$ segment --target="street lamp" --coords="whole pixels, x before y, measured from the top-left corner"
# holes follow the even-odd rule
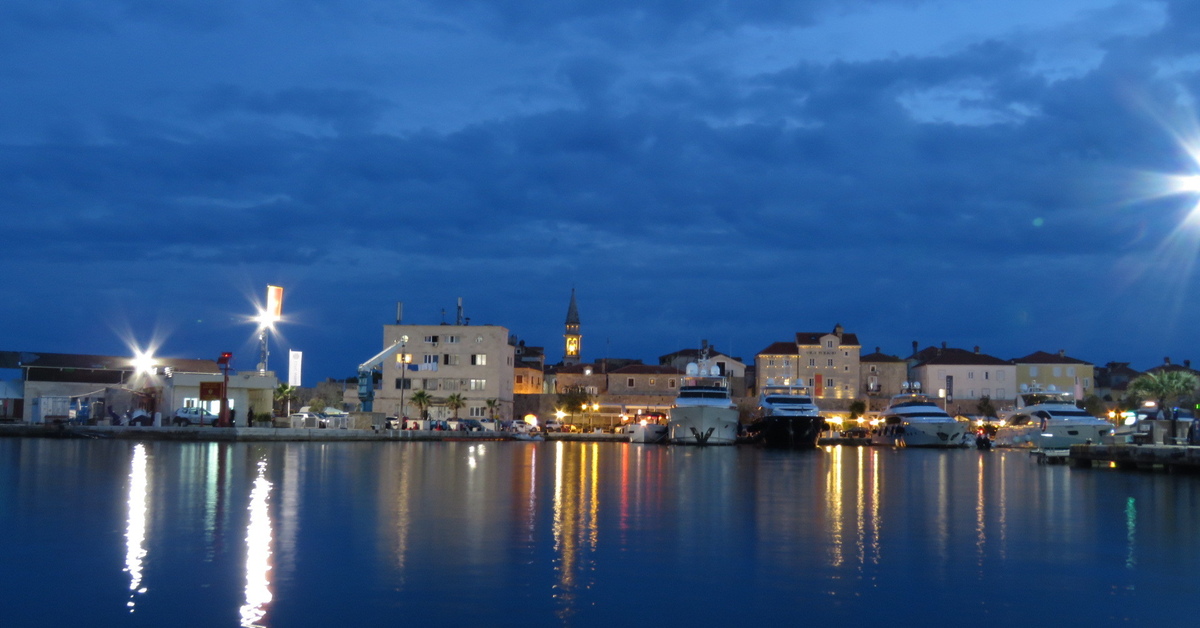
[[[404,407],[404,399],[406,387],[406,375],[408,368],[408,360],[405,349],[409,338],[406,334],[399,337],[401,342],[400,357],[401,373],[400,394],[401,398],[400,405],[400,416],[399,418],[402,422],[405,418]]]

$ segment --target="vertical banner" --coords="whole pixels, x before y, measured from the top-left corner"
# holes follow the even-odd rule
[[[819,373],[815,375],[815,396],[820,397],[824,397],[823,375]]]
[[[283,292],[283,287],[268,285],[267,290],[267,296],[265,314],[269,322],[279,322],[281,319]]]
[[[289,350],[289,361],[288,386],[301,387],[302,351]]]

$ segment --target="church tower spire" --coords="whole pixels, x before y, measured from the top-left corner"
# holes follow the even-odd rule
[[[580,322],[574,287],[572,288],[570,302],[566,318],[564,338],[565,342],[564,358],[563,363],[567,365],[580,364],[580,357],[581,345]]]

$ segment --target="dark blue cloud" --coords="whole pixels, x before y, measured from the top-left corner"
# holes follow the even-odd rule
[[[1180,261],[1167,252],[1189,204],[1178,198],[1136,203],[1129,193],[1136,169],[1177,171],[1196,166],[1161,122],[1186,109],[1185,96],[1197,88],[1190,3],[1169,4],[1163,21],[1132,28],[1122,6],[1072,17],[1031,15],[1019,26],[993,29],[945,21],[945,30],[861,32],[838,54],[810,46],[830,26],[876,15],[925,15],[922,2],[350,3],[315,1],[258,5],[189,3],[127,2],[102,6],[13,2],[0,10],[0,69],[15,96],[0,102],[0,223],[8,239],[0,255],[14,279],[0,289],[11,349],[106,352],[93,344],[116,319],[135,329],[171,328],[167,351],[198,356],[251,342],[242,317],[268,282],[288,287],[286,343],[309,353],[310,374],[343,375],[374,349],[398,299],[412,322],[434,322],[462,295],[473,321],[502,324],[555,357],[570,286],[579,288],[588,356],[654,357],[708,339],[744,357],[797,331],[846,326],[871,346],[902,354],[911,340],[976,345],[1003,357],[1061,348],[1092,361],[1155,359],[1192,348],[1200,338],[1183,323],[1196,291],[1160,273]],[[1044,69],[1057,32],[1091,38],[1065,74]],[[65,295],[99,319],[77,323],[78,309],[58,307]],[[872,36],[893,42],[873,50]]]

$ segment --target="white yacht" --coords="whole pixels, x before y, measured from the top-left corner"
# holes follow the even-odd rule
[[[759,398],[758,419],[749,429],[760,434],[764,445],[769,446],[807,449],[816,447],[818,438],[824,426],[824,420],[808,389],[802,386],[778,385],[768,379],[767,385],[761,390]]]
[[[1082,444],[1088,442],[1101,443],[1103,438],[1112,433],[1113,425],[1106,420],[1095,417],[1077,407],[1071,393],[1055,390],[1053,386],[1044,391],[1035,384],[1031,386],[1022,385],[1015,410],[1002,411],[999,418],[1003,421],[994,438],[994,445],[1000,447],[1026,447],[1040,449],[1062,449],[1074,444]]]
[[[926,395],[916,392],[908,392],[893,397],[889,405],[881,414],[881,423],[872,438],[872,444],[893,446],[920,447],[958,448],[964,446],[964,436],[969,424],[957,420]]]
[[[689,363],[675,403],[670,409],[668,425],[670,442],[676,444],[705,445],[735,445],[740,417],[731,396],[728,380],[715,365],[709,367],[703,360],[699,363]]]
[[[635,416],[632,421],[624,427],[624,433],[627,434],[631,443],[665,443],[668,435],[668,426],[665,422],[665,415],[658,413]]]

